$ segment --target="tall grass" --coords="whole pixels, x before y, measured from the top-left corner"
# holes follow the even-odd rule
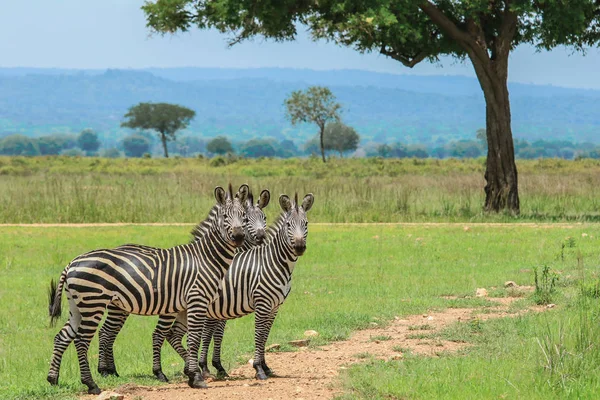
[[[600,162],[593,160],[568,161],[560,160],[519,161],[520,177],[521,215],[518,219],[505,215],[487,215],[481,211],[484,198],[483,160],[429,160],[335,159],[325,164],[316,159],[264,160],[233,160],[227,165],[213,168],[207,159],[113,159],[60,157],[14,158],[0,157],[0,223],[63,222],[194,222],[202,218],[213,203],[212,192],[216,185],[249,183],[256,191],[268,187],[274,196],[284,193],[313,192],[319,200],[319,207],[315,208],[313,218],[314,222],[400,222],[423,221],[595,221],[600,220],[598,192],[600,185]]]

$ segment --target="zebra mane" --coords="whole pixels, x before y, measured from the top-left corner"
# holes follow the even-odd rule
[[[285,221],[287,216],[287,212],[281,212],[280,214],[275,220],[267,229],[266,234],[266,238],[265,243],[269,241],[274,237],[275,237],[280,229],[283,225]]]
[[[201,222],[192,229],[191,233],[193,237],[191,243],[197,242],[202,237],[209,232],[212,222],[216,216],[220,206],[219,204],[215,204],[204,221]]]

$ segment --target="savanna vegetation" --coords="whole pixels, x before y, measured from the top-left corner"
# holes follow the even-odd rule
[[[321,334],[311,342],[311,347],[346,338],[355,329],[365,328],[376,319],[380,323],[394,318],[453,307],[489,307],[491,302],[473,297],[476,287],[498,287],[489,293],[497,297],[510,295],[502,286],[507,279],[522,285],[534,285],[534,269],[539,270],[541,282],[544,265],[559,278],[549,299],[558,306],[544,314],[528,313],[518,317],[472,323],[467,321],[453,325],[439,334],[444,338],[474,344],[458,354],[429,358],[406,353],[403,360],[386,362],[367,360],[341,374],[347,398],[488,398],[500,396],[538,398],[592,398],[600,389],[598,370],[600,322],[594,309],[598,307],[599,263],[597,251],[600,229],[597,225],[553,226],[473,226],[465,231],[463,225],[431,226],[331,226],[311,224],[307,252],[299,261],[294,273],[293,288],[274,325],[269,343],[283,343],[281,351],[294,351],[284,343],[302,336],[306,329],[315,329]],[[76,353],[71,345],[63,360],[59,386],[49,386],[45,380],[54,336],[59,328],[48,326],[46,288],[51,278],[56,278],[72,257],[88,250],[131,242],[167,247],[188,241],[190,226],[48,227],[3,227],[0,231],[0,300],[4,306],[0,312],[0,398],[9,399],[75,398],[85,391],[80,383]],[[132,316],[127,322],[115,345],[115,357],[120,377],[102,378],[96,374],[98,343],[94,340],[90,348],[91,367],[101,388],[113,388],[125,383],[156,384],[151,371],[151,333],[157,318]],[[224,366],[229,369],[248,360],[253,350],[252,316],[228,323],[224,346]],[[164,372],[175,381],[183,381],[182,361],[167,345],[163,351]],[[511,313],[535,304],[539,297],[525,293],[511,308]],[[317,194],[314,210],[326,206],[327,198]]]
[[[316,156],[303,159],[249,159],[225,156],[211,158],[118,159],[58,156],[54,157],[0,157],[0,223],[69,222],[198,222],[213,203],[212,191],[217,184],[248,182],[255,191],[267,187],[275,194],[294,191],[319,193],[320,205],[311,211],[311,220],[317,222],[407,222],[430,221],[595,221],[599,219],[600,161],[589,159],[570,161],[558,159],[518,160],[523,195],[522,214],[518,217],[485,214],[480,206],[484,195],[481,188],[484,159],[446,160],[424,159],[345,159],[333,158],[325,165]]]

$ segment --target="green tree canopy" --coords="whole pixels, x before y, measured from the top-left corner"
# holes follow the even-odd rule
[[[470,0],[466,1],[400,0],[289,1],[271,0],[258,1],[228,0],[199,1],[189,0],[154,0],[146,2],[142,8],[146,14],[147,24],[152,30],[163,33],[189,30],[193,26],[203,29],[213,28],[231,34],[230,45],[258,35],[279,40],[294,39],[301,24],[307,25],[314,39],[327,39],[362,52],[377,52],[398,61],[408,67],[413,67],[424,60],[437,62],[441,56],[450,56],[461,60],[470,59],[486,100],[486,133],[489,150],[486,166],[485,209],[496,211],[506,208],[517,214],[520,208],[507,83],[510,51],[525,42],[542,49],[549,49],[559,45],[567,45],[579,50],[598,41],[600,37],[600,3],[596,0]]]
[[[120,126],[134,129],[151,130],[158,132],[163,146],[165,157],[168,158],[167,141],[174,140],[177,131],[187,128],[190,122],[195,116],[195,111],[185,107],[177,105],[165,103],[139,103],[138,105],[131,107],[125,117],[126,120]]]
[[[206,146],[206,149],[209,153],[222,155],[228,153],[233,153],[233,148],[229,140],[224,136],[218,136],[209,141]]]
[[[12,155],[35,156],[40,154],[40,152],[36,140],[30,138],[24,135],[19,134],[15,134],[4,137],[0,142],[0,155]]]
[[[62,134],[63,135],[47,135],[37,138],[37,142],[41,155],[57,155],[61,153],[61,151],[69,149],[76,147],[77,141],[75,136]]]
[[[340,122],[331,122],[326,125],[324,135],[324,149],[338,152],[341,158],[344,153],[356,150],[360,141],[360,137],[355,129]]]
[[[246,157],[275,157],[277,154],[277,150],[278,144],[270,140],[264,139],[252,139],[242,144],[239,148],[240,154]]]
[[[88,154],[95,153],[99,148],[101,144],[98,137],[97,133],[90,129],[84,129],[77,138],[78,147],[80,148]]]
[[[342,106],[336,100],[329,88],[317,86],[313,86],[304,91],[296,91],[292,92],[289,98],[285,100],[287,115],[293,125],[300,123],[313,123],[317,125],[319,129],[320,145],[323,162],[326,162],[325,155],[324,133],[326,124],[331,121],[340,121],[339,112]]]
[[[125,155],[128,157],[141,157],[150,150],[150,141],[145,137],[141,135],[135,134],[124,138],[122,143]]]

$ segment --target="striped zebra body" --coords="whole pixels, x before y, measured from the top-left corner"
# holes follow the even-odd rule
[[[206,387],[197,366],[197,355],[207,308],[233,258],[236,246],[242,246],[244,237],[242,222],[245,212],[242,206],[248,191],[247,185],[243,185],[234,199],[230,184],[229,197],[220,186],[215,191],[215,197],[221,206],[210,225],[209,232],[194,242],[167,249],[159,249],[146,246],[125,245],[118,248],[91,251],[75,258],[64,270],[57,285],[51,284],[50,315],[53,321],[60,316],[61,290],[65,287],[70,308],[70,318],[55,338],[53,355],[47,380],[52,384],[57,384],[62,356],[70,343],[74,340],[78,355],[82,383],[88,386],[88,393],[97,394],[101,392],[92,377],[87,357],[88,348],[106,308],[110,305],[127,313],[146,315],[175,314],[187,309],[189,333],[189,355],[186,360],[190,387]]]
[[[110,374],[118,376],[114,361],[114,342],[129,314],[117,306],[111,304],[108,308],[107,318],[100,331],[98,372],[105,376]],[[271,193],[267,190],[263,190],[256,205],[253,202],[253,197],[250,191],[245,207],[247,221],[244,225],[245,233],[245,239],[244,244],[236,249],[236,253],[257,246],[265,239],[266,219],[263,209],[268,205]],[[178,314],[161,314],[153,334],[153,373],[161,381],[169,381],[162,371],[161,364],[161,348],[165,338],[177,317],[182,319],[181,325],[183,330],[178,343],[173,346],[185,361],[187,352],[181,343],[181,339],[187,332],[187,314],[185,310]],[[195,228],[193,232],[196,241],[208,233],[209,224],[205,221]],[[218,206],[214,206],[209,215],[207,221],[216,214]],[[136,247],[142,247],[147,251],[158,250],[153,247],[133,245]],[[216,293],[216,289],[212,290],[208,293]],[[168,335],[166,339],[173,340]],[[125,245],[123,247],[133,246]]]
[[[286,195],[279,199],[284,212],[269,230],[267,244],[237,253],[231,266],[227,272],[219,289],[217,299],[209,305],[207,317],[202,337],[202,349],[200,359],[200,366],[205,377],[209,374],[207,363],[208,351],[211,339],[214,339],[214,350],[212,364],[217,369],[219,378],[228,376],[220,361],[221,346],[226,320],[237,318],[256,312],[255,321],[255,350],[254,365],[258,379],[265,379],[272,374],[264,359],[264,348],[271,328],[279,309],[291,291],[291,277],[298,257],[304,253],[308,231],[306,217],[306,213],[312,206],[315,197],[310,194],[305,197],[301,207],[295,207]],[[182,338],[186,331],[185,322],[178,318],[167,338],[172,345],[174,340],[180,347]]]

